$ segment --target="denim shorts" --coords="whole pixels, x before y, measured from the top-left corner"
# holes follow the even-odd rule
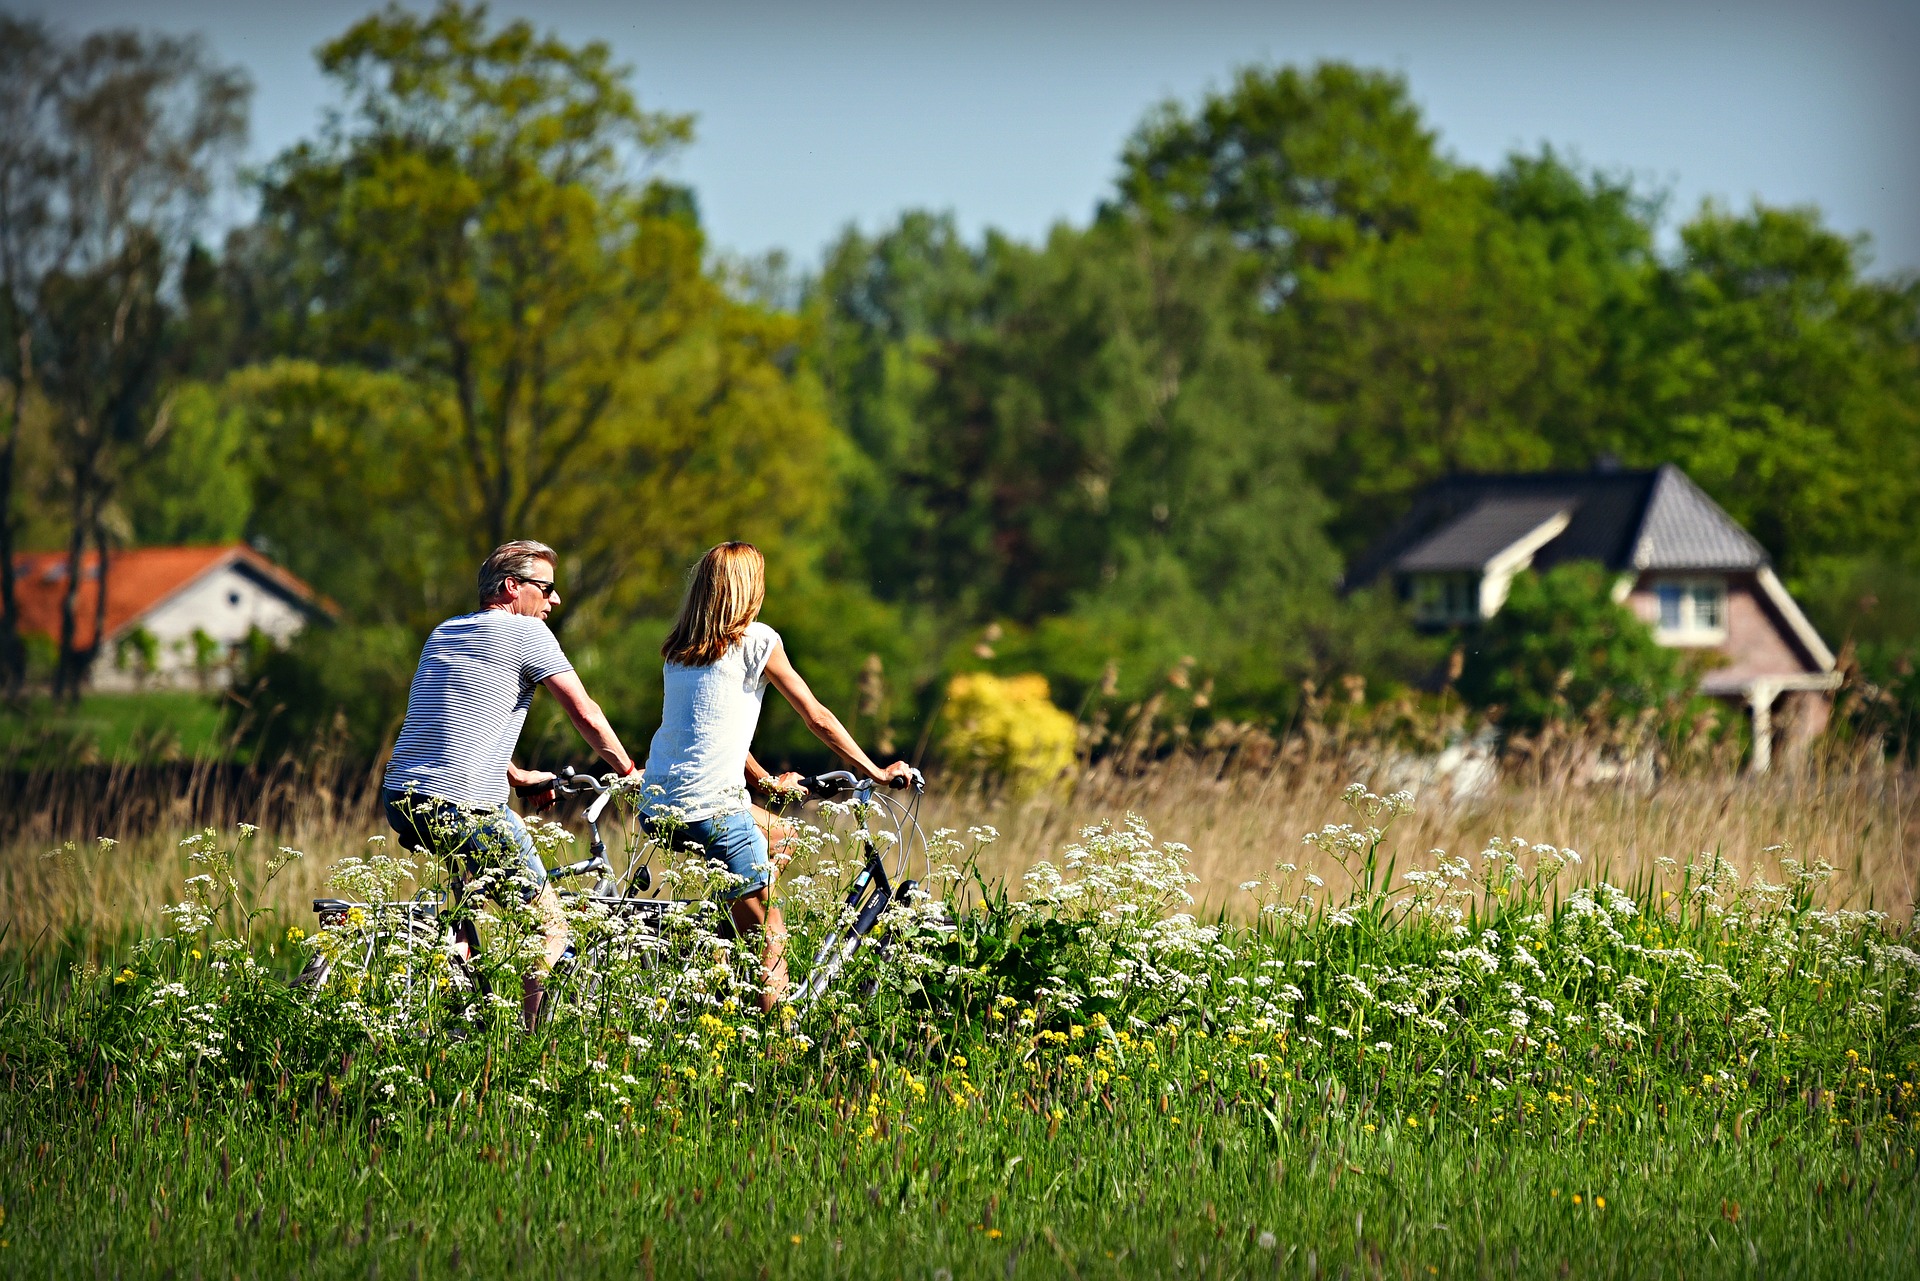
[[[755,821],[751,810],[691,821],[679,821],[672,825],[672,843],[676,848],[687,849],[697,846],[705,853],[710,863],[721,867],[744,882],[721,893],[720,898],[729,900],[753,893],[770,885],[774,873],[766,834]],[[667,825],[649,815],[644,822],[649,835],[657,837]]]
[[[494,807],[467,805],[432,796],[388,789],[382,792],[388,820],[405,848],[434,852],[456,873],[469,879],[492,867],[512,873],[524,900],[531,901],[547,883],[547,872],[522,818],[505,804]]]

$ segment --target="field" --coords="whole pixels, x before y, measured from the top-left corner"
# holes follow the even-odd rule
[[[18,832],[5,861],[7,973],[0,1013],[0,1260],[23,1276],[75,1270],[328,1276],[532,1269],[541,1275],[900,1276],[1912,1275],[1920,1259],[1914,1111],[1920,1086],[1920,958],[1909,947],[1916,821],[1910,776],[1866,769],[1582,789],[1511,785],[1463,806],[1339,788],[1339,761],[1256,777],[1186,763],[1139,776],[1091,778],[1070,798],[1013,804],[976,796],[935,801],[941,893],[892,918],[886,959],[862,951],[829,1000],[797,1016],[745,1014],[752,966],[696,918],[680,927],[672,966],[607,960],[536,1036],[443,978],[433,951],[392,946],[314,999],[291,996],[284,979],[314,945],[301,899],[333,874],[373,900],[411,886],[350,799],[292,777],[271,809],[281,836],[219,829],[178,845],[186,814],[126,803],[122,844],[41,857],[47,833]],[[800,970],[831,923],[852,816],[839,816],[786,877]],[[510,981],[528,924],[502,908],[489,931],[491,973]],[[364,920],[321,942],[351,958]],[[578,937],[618,939],[618,926],[581,916]],[[1082,820],[1129,810],[1143,817],[1080,834]],[[196,813],[234,799],[203,779]]]

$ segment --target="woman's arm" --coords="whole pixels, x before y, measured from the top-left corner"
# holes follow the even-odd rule
[[[775,647],[767,662],[766,671],[769,681],[793,707],[809,730],[846,763],[868,778],[878,782],[890,782],[895,778],[911,774],[911,767],[903,760],[883,769],[875,764],[858,746],[832,711],[820,703],[790,661],[783,644]]]

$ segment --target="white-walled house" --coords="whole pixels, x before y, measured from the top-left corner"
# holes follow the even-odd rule
[[[256,630],[282,644],[331,609],[306,584],[245,544],[221,546],[136,548],[111,553],[108,563],[104,640],[96,646],[93,633],[100,574],[97,556],[84,559],[76,615],[79,647],[96,651],[89,679],[95,690],[110,691],[225,683],[230,673],[229,654]],[[39,552],[16,556],[15,571],[21,633],[57,639],[68,572],[65,552]]]

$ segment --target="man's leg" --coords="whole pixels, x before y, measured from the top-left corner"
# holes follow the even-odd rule
[[[544,976],[565,952],[571,938],[562,907],[523,819],[511,809],[504,807],[486,825],[487,837],[496,844],[504,843],[505,848],[494,851],[494,862],[514,871],[526,905],[532,910],[543,934],[543,948],[539,963],[523,974],[522,1025],[530,1032],[536,1024],[544,1001]]]
[[[438,861],[448,876],[447,903],[454,916],[453,945],[462,958],[471,962],[478,953],[478,936],[471,917],[460,911],[464,881],[470,869],[466,865],[473,841],[470,826],[453,805],[416,792],[383,792],[385,813],[401,847],[413,854]]]

